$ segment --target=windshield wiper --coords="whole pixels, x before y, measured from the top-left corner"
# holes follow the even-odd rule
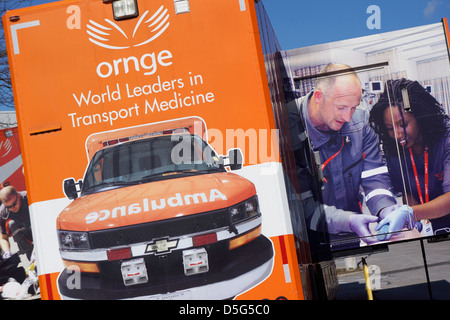
[[[208,169],[202,170],[192,169],[174,170],[161,172],[148,175],[144,176],[141,180],[146,180],[151,179],[162,176],[165,177],[169,177],[181,174],[186,175],[193,175],[209,173],[215,172],[221,169],[217,168],[214,168],[212,169]]]
[[[170,171],[166,171],[152,174],[142,177],[142,180],[145,180],[155,178],[161,176],[167,177],[168,176],[182,174],[187,173],[194,172],[197,170],[174,170]]]
[[[97,189],[110,187],[114,187],[127,186],[136,184],[136,182],[129,182],[121,180],[117,181],[102,182],[91,186],[90,186],[82,191],[87,192],[88,192],[93,189]]]

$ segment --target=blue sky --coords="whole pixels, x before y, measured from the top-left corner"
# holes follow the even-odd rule
[[[262,0],[283,50],[296,48],[368,35],[424,25],[439,22],[444,17],[450,18],[450,0],[444,0],[311,0]],[[366,21],[373,15],[366,10],[372,5],[376,5],[380,10],[380,29],[367,29]],[[55,2],[51,0],[32,0],[36,4]]]
[[[313,0],[262,0],[283,50],[296,48],[334,41],[369,35],[439,22],[444,17],[450,18],[450,0]],[[367,29],[366,22],[373,15],[366,12],[370,5],[377,5],[380,9],[380,15],[381,29]],[[54,2],[50,0],[33,0],[35,4]]]
[[[450,19],[450,0],[319,0],[262,0],[281,46],[285,50],[352,38],[440,22],[443,17]],[[366,24],[367,20],[372,16],[372,10],[368,15],[367,10],[370,5],[376,5],[380,10],[380,29],[369,29]]]

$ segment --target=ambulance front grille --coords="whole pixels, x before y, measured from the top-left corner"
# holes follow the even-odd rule
[[[108,248],[136,243],[149,242],[155,239],[167,237],[176,237],[208,231],[229,226],[229,213],[227,208],[215,211],[153,222],[140,224],[117,228],[95,231],[89,233],[91,249]]]

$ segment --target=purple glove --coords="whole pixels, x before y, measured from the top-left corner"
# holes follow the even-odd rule
[[[9,259],[11,256],[12,255],[10,251],[8,250],[4,252],[2,256],[2,259],[5,260]]]
[[[351,230],[358,235],[358,237],[368,244],[371,244],[377,241],[377,240],[372,234],[369,228],[369,223],[373,223],[378,221],[378,217],[370,215],[364,214],[352,214],[349,219],[349,225]]]

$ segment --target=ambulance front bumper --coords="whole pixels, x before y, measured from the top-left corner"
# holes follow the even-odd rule
[[[99,264],[100,273],[87,273],[81,272],[77,276],[73,271],[65,269],[58,278],[58,287],[62,299],[85,299],[89,300],[130,299],[155,299],[164,300],[187,299],[227,299],[232,298],[256,285],[270,275],[272,269],[274,253],[272,243],[266,236],[261,235],[252,241],[232,250],[228,249],[229,241],[222,241],[197,248],[201,258],[206,252],[206,260],[194,260],[198,266],[192,269],[186,268],[186,256],[189,252],[177,251],[164,256],[149,255],[141,258],[135,263],[145,270],[145,275],[131,285],[125,279],[123,273],[124,263],[131,264],[135,261],[106,261]]]

